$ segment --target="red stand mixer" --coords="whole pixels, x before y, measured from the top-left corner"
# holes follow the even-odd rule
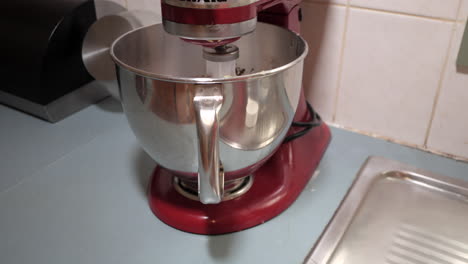
[[[155,169],[148,191],[150,207],[156,216],[168,225],[184,231],[200,234],[220,234],[238,231],[258,225],[278,215],[292,204],[310,180],[330,140],[330,130],[305,100],[301,82],[303,60],[307,52],[307,45],[299,36],[301,14],[298,0],[287,1],[263,0],[210,0],[187,1],[181,0],[162,0],[163,27],[153,26],[130,32],[114,42],[111,54],[116,64],[122,102],[129,123],[143,147],[160,165]]]

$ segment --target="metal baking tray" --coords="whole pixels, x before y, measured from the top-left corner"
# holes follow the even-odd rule
[[[305,264],[365,264],[370,263],[403,264],[468,264],[468,182],[428,172],[380,157],[370,157],[362,167],[355,181],[319,240],[306,259]]]

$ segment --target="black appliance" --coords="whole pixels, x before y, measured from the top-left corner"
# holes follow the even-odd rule
[[[0,103],[4,104],[52,122],[58,121],[75,112],[109,95],[106,91],[94,85],[91,77],[86,70],[82,61],[82,43],[88,29],[96,20],[96,15],[94,1],[84,0],[16,0],[14,1],[4,1],[0,10],[0,26],[3,37],[0,43],[1,78],[0,85]]]

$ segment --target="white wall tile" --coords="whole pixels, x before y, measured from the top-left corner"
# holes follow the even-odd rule
[[[428,148],[464,157],[468,157],[468,74],[458,73],[456,69],[456,60],[463,33],[464,26],[462,23],[458,23],[451,51],[438,102],[428,141]]]
[[[131,10],[145,10],[154,12],[159,15],[161,15],[161,13],[160,0],[127,0],[128,9]]]
[[[304,75],[303,80],[306,96],[309,101],[322,117],[326,121],[332,121],[336,92],[340,52],[342,44],[342,37],[345,24],[346,7],[319,4],[303,3],[302,8],[303,12],[302,35],[307,41],[309,45],[309,53],[305,61]]]
[[[98,19],[104,16],[113,14],[121,12],[125,10],[126,8],[126,0],[95,0],[96,14]]]
[[[339,97],[336,116],[336,122],[342,125],[386,136],[409,143],[422,145],[430,118],[433,103],[443,64],[447,51],[453,23],[407,16],[351,8],[349,16],[347,35],[347,40],[344,52],[342,78],[340,84]]]
[[[450,19],[456,19],[457,12],[458,8],[459,0],[393,0],[391,1],[387,0],[350,0],[351,5],[355,6],[385,10],[412,14],[426,16],[436,17]]]
[[[326,3],[337,4],[346,5],[348,1],[349,0],[306,0],[303,2],[313,2]]]

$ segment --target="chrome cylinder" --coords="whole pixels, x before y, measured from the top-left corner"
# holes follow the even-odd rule
[[[190,180],[200,180],[204,174],[210,183],[211,194],[221,193],[215,182],[221,182],[246,176],[275,151],[284,138],[292,122],[301,92],[303,62],[308,50],[306,42],[295,33],[273,25],[259,23],[255,32],[247,35],[232,44],[239,48],[239,57],[237,61],[236,74],[218,77],[208,76],[202,47],[189,43],[165,32],[162,25],[155,25],[133,31],[122,36],[112,46],[111,55],[116,64],[122,103],[127,118],[132,129],[145,151],[162,166],[173,171],[180,177]],[[218,174],[213,176],[213,170],[221,170]],[[212,164],[215,159],[219,159],[219,164]],[[212,197],[211,201],[220,202]]]

